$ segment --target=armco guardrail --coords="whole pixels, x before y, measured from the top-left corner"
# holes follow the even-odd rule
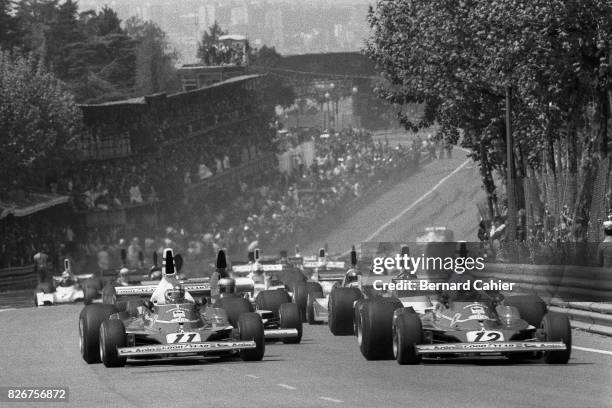
[[[474,273],[475,277],[491,279],[499,279],[503,281],[516,283],[514,289],[539,295],[549,303],[550,310],[569,315],[573,327],[595,333],[612,336],[612,304],[606,302],[612,302],[612,269],[607,268],[557,265],[496,264],[486,264],[486,269]]]
[[[13,267],[2,269],[0,269],[0,291],[27,289],[33,289],[36,287],[37,277],[34,271],[34,265],[27,265],[29,266],[17,267]]]

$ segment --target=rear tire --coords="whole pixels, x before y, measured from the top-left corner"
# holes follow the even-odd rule
[[[243,361],[261,361],[265,352],[265,340],[263,323],[261,317],[255,313],[242,313],[238,320],[238,327],[240,340],[245,341],[254,340],[257,348],[251,349],[240,350],[240,356]]]
[[[127,358],[119,356],[117,348],[126,346],[126,335],[125,328],[121,320],[113,319],[115,320],[107,320],[103,321],[100,327],[100,342],[99,347],[100,359],[106,367],[121,367],[125,366]]]
[[[394,299],[372,299],[364,301],[359,310],[358,341],[363,356],[368,360],[372,360],[389,359],[393,358],[393,348],[392,339],[393,335],[392,324],[393,314],[396,309],[402,307],[401,301]]]
[[[328,323],[331,333],[335,335],[351,335],[355,334],[354,327],[354,313],[353,306],[356,301],[363,298],[363,296],[360,290],[356,288],[345,288],[339,287],[333,289],[330,294],[328,305],[328,314],[329,318]]]
[[[253,307],[251,303],[246,299],[241,297],[226,297],[219,299],[218,306],[226,311],[228,318],[229,323],[234,327],[238,327],[239,318],[242,314],[246,313],[253,312]]]
[[[293,303],[284,303],[279,307],[280,327],[282,329],[297,329],[298,335],[297,337],[288,337],[282,338],[282,342],[286,344],[296,344],[300,343],[302,337],[302,333],[303,327],[299,310],[297,305]]]
[[[79,318],[79,327],[80,349],[82,357],[88,364],[100,363],[99,341],[100,326],[109,316],[118,312],[114,305],[94,304],[85,307],[81,312]]]
[[[541,326],[546,341],[563,341],[567,348],[561,351],[549,351],[544,353],[544,359],[547,364],[565,364],[570,360],[572,341],[572,336],[569,318],[564,314],[549,312],[543,317]]]
[[[255,303],[257,310],[267,310],[273,313],[274,317],[278,317],[279,311],[280,306],[284,303],[290,303],[292,300],[290,296],[286,290],[282,289],[276,290],[267,290],[260,292],[255,300]]]
[[[306,283],[300,283],[295,286],[293,290],[293,294],[294,300],[298,307],[300,314],[302,322],[306,322],[306,309],[308,293],[308,289]]]
[[[416,351],[416,345],[422,343],[423,339],[422,323],[419,317],[416,313],[405,312],[398,315],[393,330],[393,351],[396,361],[401,365],[411,364],[412,365],[420,363],[422,358]]]
[[[544,301],[538,296],[530,294],[525,294],[523,295],[514,295],[506,297],[503,302],[504,305],[516,307],[521,318],[534,327],[540,327],[543,318],[547,311],[547,307]]]

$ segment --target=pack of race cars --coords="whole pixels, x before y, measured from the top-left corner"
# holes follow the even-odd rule
[[[37,287],[36,302],[38,306],[83,300],[86,304],[79,317],[80,354],[87,363],[102,363],[108,367],[124,366],[129,359],[154,359],[170,357],[240,358],[245,361],[257,361],[263,358],[267,342],[278,341],[288,344],[301,343],[305,321],[309,324],[327,323],[332,335],[355,335],[357,347],[366,360],[394,359],[400,364],[418,364],[425,360],[461,357],[500,356],[516,361],[541,360],[554,364],[568,363],[571,352],[571,329],[567,316],[547,311],[546,304],[537,296],[530,294],[508,294],[472,290],[449,292],[393,290],[375,289],[375,281],[393,283],[400,279],[435,279],[440,277],[425,271],[388,270],[383,274],[373,274],[366,260],[358,263],[357,252],[353,246],[349,262],[330,260],[322,248],[315,257],[288,257],[284,252],[278,257],[263,257],[258,249],[250,253],[247,261],[227,263],[224,250],[219,252],[215,271],[207,278],[185,279],[181,276],[182,258],[170,249],[164,250],[162,266],[154,258],[154,266],[149,273],[120,273],[117,280],[100,282],[89,276],[74,277],[67,262],[64,274],[55,280],[55,286]],[[448,239],[440,228],[426,231],[427,242],[439,242]],[[450,281],[470,279],[465,273],[447,277]],[[401,254],[408,253],[410,248],[401,247]]]

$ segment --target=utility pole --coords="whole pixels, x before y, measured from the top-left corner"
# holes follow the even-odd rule
[[[517,215],[515,191],[515,179],[514,152],[511,122],[511,88],[508,84],[506,87],[506,136],[507,158],[507,185],[506,192],[508,207],[507,206],[506,235],[506,241],[511,242],[515,242],[516,238],[517,224]]]

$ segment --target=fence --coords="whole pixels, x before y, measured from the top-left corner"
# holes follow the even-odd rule
[[[37,277],[34,271],[34,265],[27,265],[29,266],[17,267],[13,267],[2,269],[0,269],[0,291],[27,289],[34,289],[37,283]]]

